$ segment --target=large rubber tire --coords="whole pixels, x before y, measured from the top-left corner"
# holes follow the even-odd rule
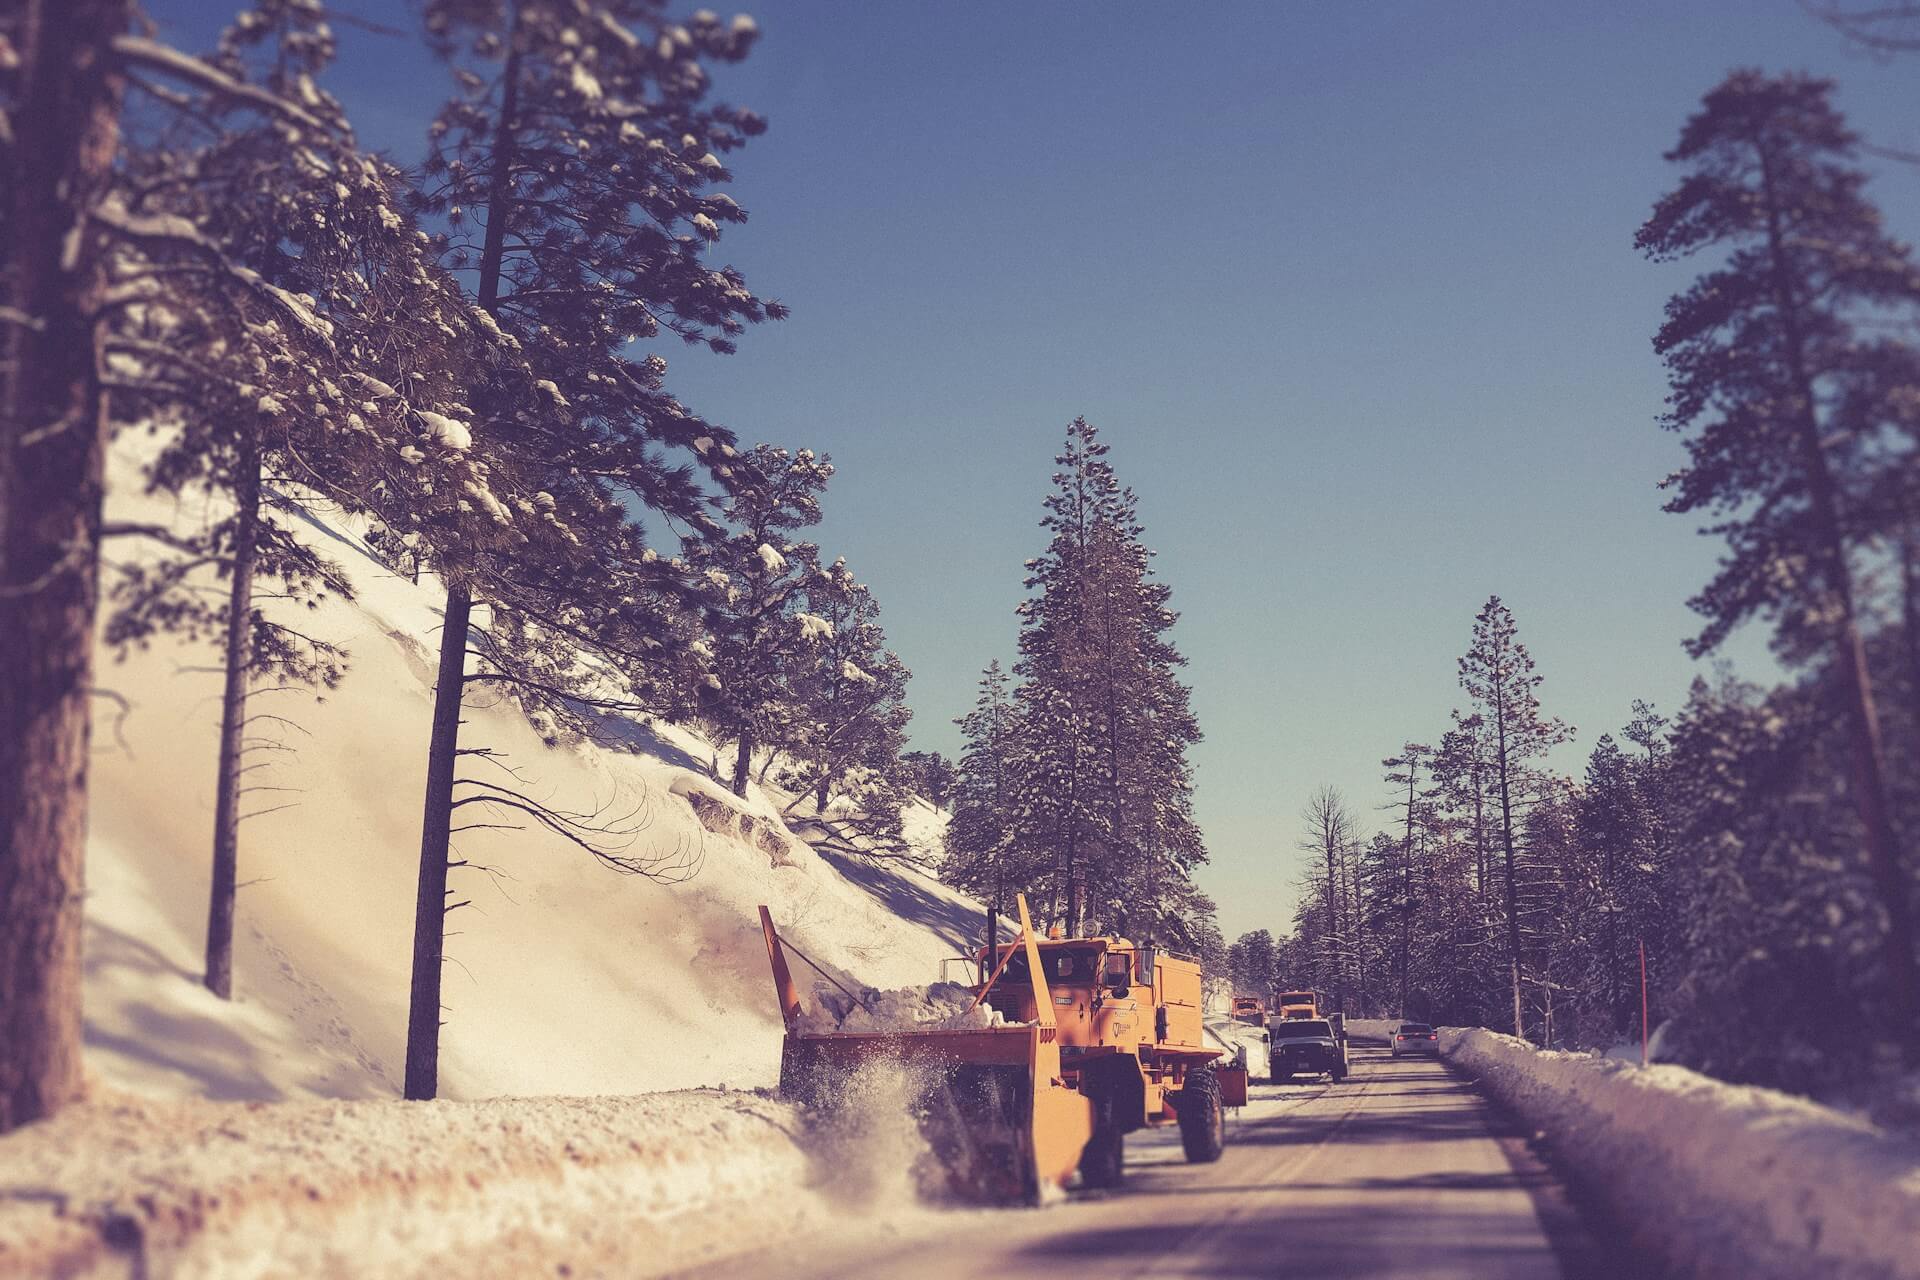
[[[1335,1066],[1330,1072],[1331,1081],[1336,1084],[1344,1082],[1348,1075],[1348,1068],[1343,1066]]]
[[[1093,1096],[1094,1116],[1093,1134],[1083,1151],[1078,1164],[1083,1188],[1109,1188],[1119,1186],[1124,1178],[1124,1134],[1117,1121],[1115,1104],[1111,1094],[1101,1093]]]
[[[1210,1163],[1220,1159],[1225,1146],[1224,1112],[1218,1080],[1212,1068],[1200,1067],[1187,1072],[1179,1097],[1177,1111],[1183,1149],[1188,1161],[1194,1163]]]
[[[1294,1077],[1294,1072],[1282,1070],[1278,1059],[1270,1059],[1269,1083],[1278,1084],[1290,1083]]]

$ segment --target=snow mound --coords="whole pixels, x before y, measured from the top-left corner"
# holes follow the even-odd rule
[[[984,1003],[974,1006],[974,991],[960,984],[941,982],[922,987],[906,987],[888,991],[867,991],[857,1005],[842,995],[822,994],[818,1008],[801,1013],[797,1030],[805,1034],[981,1029],[1005,1025],[1004,1016]]]
[[[658,1274],[705,1261],[737,1245],[741,1218],[773,1232],[817,1225],[825,1217],[812,1157],[797,1143],[799,1114],[787,1105],[753,1094],[695,1091],[637,1097],[510,1099],[483,1103],[309,1102],[257,1106],[112,1098],[77,1106],[0,1143],[0,1185],[35,1188],[37,1194],[0,1197],[0,1273],[9,1276],[473,1276]]]
[[[1813,1280],[1826,1277],[1920,1277],[1920,1145],[1807,1100],[1764,1089],[1730,1085],[1669,1064],[1644,1068],[1592,1055],[1536,1050],[1526,1042],[1480,1029],[1442,1029],[1442,1054],[1479,1077],[1488,1090],[1571,1158],[1582,1178],[1645,1248],[1667,1260],[1675,1274],[1748,1280]]]
[[[1346,1019],[1346,1027],[1350,1041],[1377,1041],[1384,1044],[1390,1044],[1392,1035],[1402,1023],[1402,1019],[1366,1019],[1350,1017]]]

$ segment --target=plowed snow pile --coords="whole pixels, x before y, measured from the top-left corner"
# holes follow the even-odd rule
[[[797,1144],[798,1117],[791,1107],[755,1094],[698,1091],[627,1098],[505,1099],[482,1103],[320,1102],[254,1105],[119,1098],[80,1105],[0,1142],[0,1186],[33,1191],[0,1197],[0,1276],[401,1277],[660,1274],[739,1248],[739,1219],[749,1213],[756,1233],[777,1233],[811,1227],[845,1212],[806,1188],[816,1180],[812,1161]]]
[[[847,995],[829,992],[817,993],[818,1007],[802,1012],[798,1028],[805,1033],[910,1031],[979,1029],[1005,1025],[1003,1015],[984,1003],[975,1006],[974,991],[960,984],[942,982],[923,987],[906,987],[888,991],[868,990],[857,1003]]]
[[[1828,1277],[1920,1277],[1920,1144],[1807,1100],[1763,1089],[1725,1084],[1672,1064],[1647,1068],[1585,1054],[1540,1051],[1518,1039],[1478,1029],[1440,1031],[1443,1054],[1472,1073],[1565,1156],[1581,1181],[1602,1198],[1642,1245],[1670,1261],[1676,1274],[1734,1280],[1823,1280]]]

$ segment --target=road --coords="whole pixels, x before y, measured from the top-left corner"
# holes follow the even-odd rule
[[[834,1239],[799,1239],[690,1274],[711,1277],[755,1274],[842,1280],[910,1276],[914,1280],[1009,1279],[1080,1274],[1119,1277],[1456,1277],[1460,1280],[1583,1280],[1604,1276],[1644,1276],[1645,1269],[1616,1257],[1584,1227],[1561,1187],[1463,1076],[1433,1059],[1394,1060],[1382,1049],[1355,1049],[1353,1074],[1339,1086],[1253,1086],[1249,1107],[1230,1123],[1228,1152],[1214,1165],[1186,1165],[1170,1131],[1129,1135],[1126,1185],[1117,1191],[1076,1193],[1045,1209],[928,1213],[909,1224],[877,1221],[865,1230],[850,1222]]]

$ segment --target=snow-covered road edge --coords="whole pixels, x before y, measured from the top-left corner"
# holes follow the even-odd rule
[[[811,1173],[792,1108],[756,1093],[692,1091],[629,1097],[505,1099],[474,1103],[331,1102],[239,1105],[118,1099],[87,1104],[0,1140],[0,1275],[367,1276],[551,1274],[563,1262],[577,1275],[604,1273],[613,1258],[620,1274],[655,1273],[765,1242],[761,1231],[801,1226],[812,1210]],[[755,1239],[739,1239],[742,1220],[755,1222]]]
[[[1728,1085],[1675,1065],[1640,1066],[1581,1054],[1541,1051],[1512,1037],[1477,1029],[1441,1031],[1442,1054],[1471,1073],[1562,1155],[1586,1190],[1599,1197],[1640,1247],[1666,1260],[1679,1275],[1806,1280],[1815,1277],[1920,1277],[1920,1146],[1813,1102],[1758,1088]]]

